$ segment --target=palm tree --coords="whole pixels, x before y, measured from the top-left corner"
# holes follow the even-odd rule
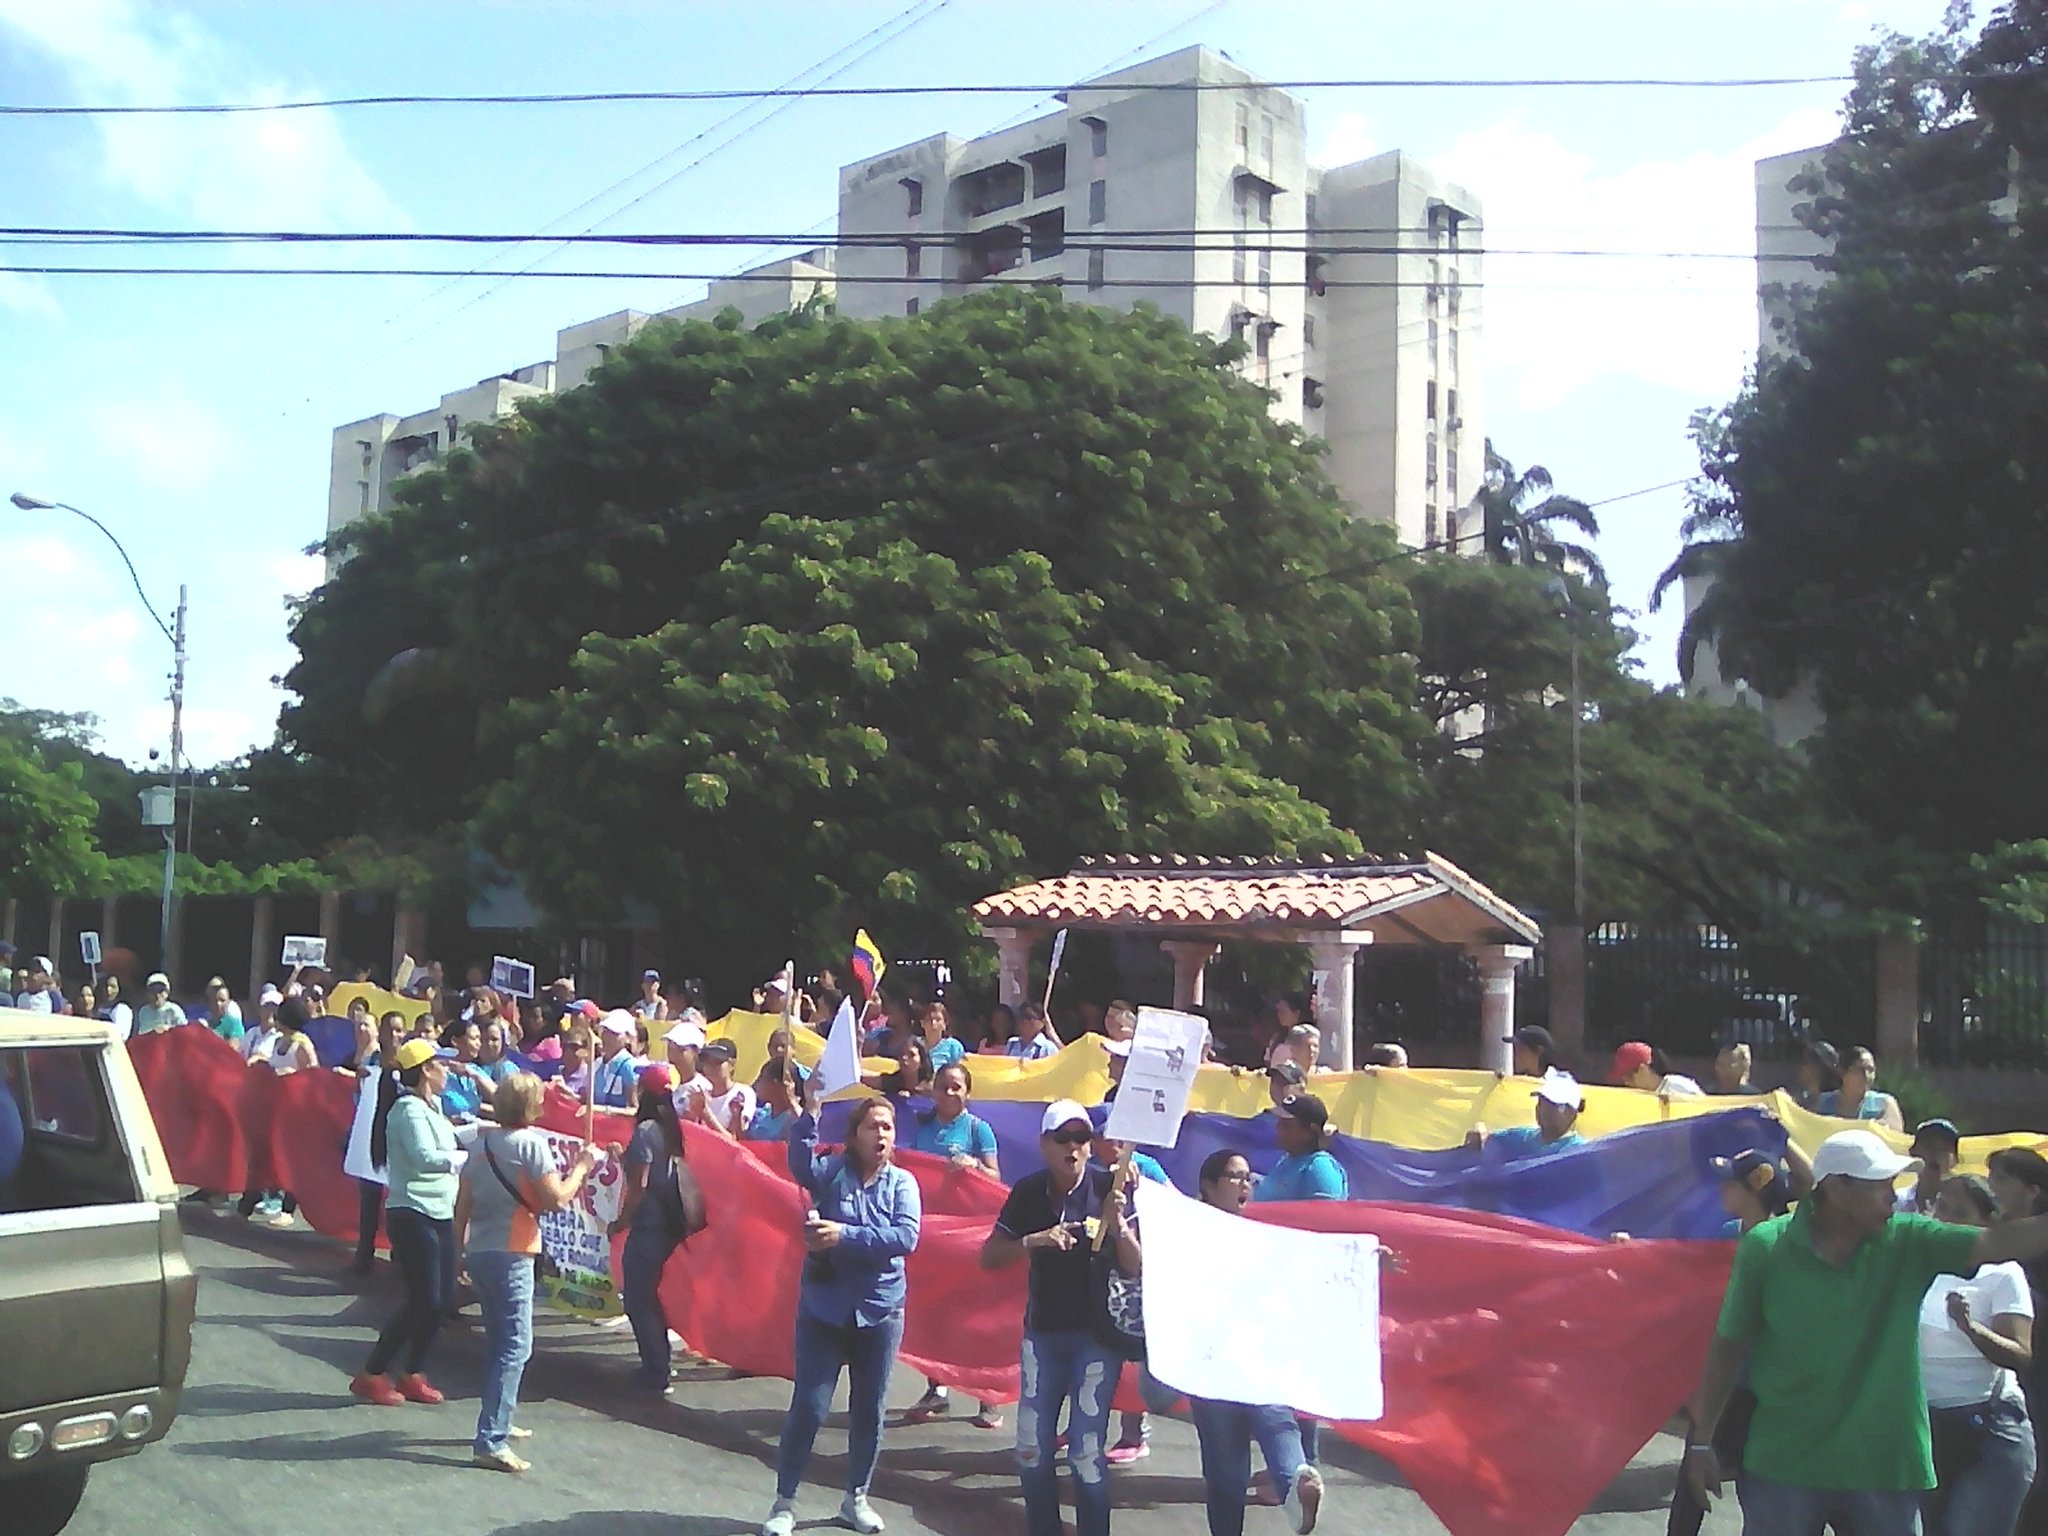
[[[1740,518],[1724,507],[1697,504],[1681,524],[1682,548],[1672,562],[1660,573],[1650,593],[1648,609],[1657,613],[1667,592],[1675,584],[1697,580],[1706,584],[1698,602],[1687,615],[1679,637],[1677,658],[1681,680],[1690,683],[1699,646],[1716,642],[1725,619],[1726,604],[1720,579],[1741,536]]]
[[[1682,549],[1658,577],[1649,596],[1648,609],[1656,613],[1671,586],[1691,581],[1705,583],[1700,599],[1687,616],[1678,641],[1678,664],[1682,682],[1691,683],[1699,645],[1716,643],[1726,622],[1729,599],[1722,579],[1744,531],[1740,508],[1727,482],[1729,415],[1728,411],[1696,411],[1689,424],[1689,433],[1699,448],[1704,473],[1688,487],[1689,511],[1680,526]]]
[[[1559,534],[1560,526],[1575,530],[1590,539],[1599,537],[1598,521],[1590,506],[1578,498],[1556,494],[1550,472],[1540,465],[1521,471],[1497,453],[1489,439],[1486,446],[1485,484],[1473,504],[1481,515],[1486,553],[1496,562],[1574,572],[1605,590],[1607,579],[1603,565],[1589,545]]]

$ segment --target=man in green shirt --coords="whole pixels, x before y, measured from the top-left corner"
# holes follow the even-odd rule
[[[1852,1129],[1828,1138],[1813,1158],[1814,1191],[1793,1213],[1763,1222],[1742,1237],[1693,1410],[1684,1468],[1701,1499],[1721,1491],[1721,1470],[1711,1443],[1721,1414],[1746,1362],[1757,1403],[1737,1484],[1746,1536],[1820,1536],[1825,1524],[1863,1536],[1918,1536],[1921,1494],[1935,1485],[1927,1411],[1920,1375],[1917,1329],[1922,1298],[1937,1275],[1971,1273],[1979,1265],[2048,1255],[2048,1215],[1977,1230],[1895,1212],[1894,1182],[1919,1166],[1869,1131]]]

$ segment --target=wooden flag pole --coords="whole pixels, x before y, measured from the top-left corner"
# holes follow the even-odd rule
[[[1121,1152],[1113,1174],[1111,1195],[1128,1189],[1134,1171],[1133,1148],[1126,1146]],[[1106,1217],[1099,1221],[1093,1243],[1093,1249],[1098,1252],[1103,1248],[1108,1232]]]

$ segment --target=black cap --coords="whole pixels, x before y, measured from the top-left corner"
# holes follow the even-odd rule
[[[1268,1077],[1293,1086],[1302,1086],[1306,1079],[1302,1068],[1291,1059],[1269,1065],[1265,1070]]]
[[[1516,1030],[1502,1042],[1527,1047],[1542,1053],[1554,1054],[1556,1050],[1555,1040],[1550,1031],[1541,1026],[1526,1026]]]
[[[731,1039],[720,1038],[709,1042],[700,1049],[700,1058],[708,1060],[722,1060],[728,1062],[736,1062],[737,1050]]]
[[[1934,1118],[1922,1122],[1915,1128],[1912,1144],[1917,1147],[1924,1141],[1944,1143],[1952,1150],[1959,1149],[1960,1132],[1953,1122],[1944,1118]]]
[[[1322,1099],[1312,1094],[1301,1094],[1289,1099],[1278,1106],[1278,1113],[1291,1118],[1318,1131],[1326,1130],[1328,1123],[1328,1111]]]

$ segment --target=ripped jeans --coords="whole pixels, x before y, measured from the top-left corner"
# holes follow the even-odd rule
[[[1109,1536],[1110,1502],[1104,1457],[1107,1424],[1123,1361],[1084,1330],[1025,1332],[1020,1361],[1020,1398],[1017,1405],[1017,1452],[1029,1536],[1062,1536],[1055,1444],[1063,1405],[1072,1399],[1067,1418],[1068,1460],[1074,1479],[1076,1536]]]

